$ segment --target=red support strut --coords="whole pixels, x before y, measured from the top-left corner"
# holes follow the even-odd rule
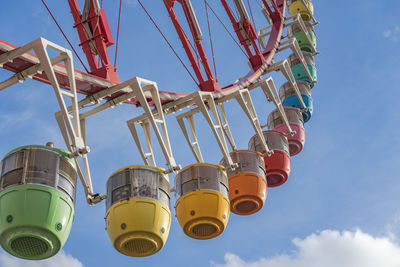
[[[250,62],[253,69],[254,70],[258,69],[265,61],[264,57],[258,46],[257,39],[258,39],[258,35],[255,28],[250,19],[241,0],[234,0],[235,4],[240,14],[240,19],[238,20],[236,19],[232,10],[228,4],[226,0],[221,0],[223,6],[230,19],[236,33],[241,43],[244,47],[248,56]],[[252,52],[251,47],[253,47],[254,53]]]
[[[270,0],[273,8],[274,8],[274,12],[271,8],[270,5],[269,5],[267,0],[262,0],[263,2],[263,4],[267,11],[268,12],[273,24],[277,21],[278,21],[282,20],[283,16],[275,0]]]
[[[75,24],[74,28],[76,28],[81,42],[80,46],[81,46],[86,56],[91,71],[90,73],[96,76],[106,79],[111,82],[116,83],[120,83],[115,67],[111,65],[106,47],[113,45],[114,41],[111,32],[104,10],[100,7],[96,8],[94,1],[98,0],[90,0],[90,7],[85,10],[87,13],[86,19],[83,19],[77,0],[68,0],[71,9]],[[98,56],[99,63],[98,64],[97,57]]]
[[[212,72],[210,65],[202,44],[202,37],[200,29],[193,10],[191,5],[190,0],[164,0],[164,3],[182,44],[197,78],[199,83],[199,87],[201,91],[209,91],[213,92],[222,90]],[[200,62],[198,63],[191,47],[189,41],[184,32],[175,12],[174,7],[175,2],[179,2],[181,4],[193,38],[195,46],[201,59]],[[208,79],[205,79],[201,70],[199,63],[202,64],[205,73]]]

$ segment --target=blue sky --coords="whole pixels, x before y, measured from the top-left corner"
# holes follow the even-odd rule
[[[315,3],[315,14],[321,24],[316,29],[318,50],[322,52],[316,59],[318,71],[318,84],[313,88],[314,106],[313,118],[306,124],[306,145],[302,153],[292,158],[292,172],[287,183],[280,187],[269,189],[266,204],[259,213],[249,216],[231,215],[226,231],[216,239],[205,241],[194,240],[185,236],[174,217],[166,246],[156,255],[145,258],[129,258],[118,253],[113,248],[104,229],[105,204],[92,207],[86,206],[80,186],[76,206],[76,215],[70,236],[61,254],[46,262],[36,262],[37,266],[130,266],[218,266],[287,267],[292,266],[398,266],[400,262],[399,228],[400,216],[399,200],[400,138],[398,99],[400,95],[399,55],[400,38],[399,3],[395,1],[339,1],[319,1]],[[135,0],[127,0],[123,5],[118,67],[121,81],[137,76],[156,81],[162,91],[195,92],[195,86]],[[4,155],[13,148],[28,144],[43,144],[50,140],[58,147],[65,147],[54,118],[54,112],[59,109],[51,86],[30,80],[0,92],[0,155]],[[135,106],[122,105],[88,119],[88,143],[92,151],[89,155],[95,191],[105,192],[105,182],[109,174],[125,165],[140,164],[141,160],[125,122],[141,113]],[[17,1],[5,0],[0,11],[1,39],[18,46],[23,45],[41,36],[64,47],[68,46],[42,5],[40,1]],[[215,24],[213,31],[220,84],[228,84],[245,73],[247,69],[244,58],[228,38],[219,25]],[[228,106],[228,115],[238,147],[245,148],[253,130],[236,104],[232,102]],[[167,122],[176,160],[183,166],[195,162],[188,147],[180,144],[183,137],[174,118],[170,117]],[[143,1],[181,55],[183,55],[162,1]],[[66,1],[47,0],[48,4],[76,47],[78,42]],[[210,138],[212,133],[199,122],[201,147],[206,161],[217,163],[222,156]],[[269,113],[274,107],[264,99],[260,92],[252,92],[260,121],[265,122]],[[115,33],[118,2],[103,0],[112,29]],[[0,250],[0,266],[22,266],[23,262],[15,259]],[[283,82],[281,75],[273,72],[273,77],[278,88]],[[204,20],[204,9],[196,3],[199,19]],[[10,77],[9,72],[0,69],[0,80]],[[161,167],[164,161],[159,153],[157,158]],[[262,24],[261,17],[256,16],[257,23]],[[82,68],[75,58],[76,69]],[[218,10],[219,3],[212,3]]]

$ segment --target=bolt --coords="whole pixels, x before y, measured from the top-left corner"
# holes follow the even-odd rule
[[[54,143],[52,142],[47,142],[46,145],[47,147],[54,148]]]
[[[61,223],[57,223],[55,227],[56,227],[56,231],[61,231],[62,229],[62,224]]]

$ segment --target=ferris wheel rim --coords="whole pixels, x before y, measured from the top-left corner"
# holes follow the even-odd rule
[[[266,48],[262,51],[265,61],[254,70],[250,70],[247,74],[243,76],[237,81],[229,85],[222,87],[220,91],[215,91],[209,92],[214,96],[215,100],[235,92],[239,90],[247,88],[256,82],[265,72],[268,68],[272,62],[276,53],[277,48],[282,37],[282,33],[285,19],[284,15],[286,10],[286,0],[276,0],[276,4],[279,8],[278,12],[282,15],[272,23],[271,33],[267,42]],[[192,93],[183,93],[167,91],[160,91],[160,97],[164,105],[172,101],[177,100],[183,97],[190,95]],[[127,101],[127,103],[138,104],[136,101]]]
[[[279,9],[275,11],[281,14],[272,24],[271,31],[266,47],[262,52],[264,56],[264,60],[263,64],[259,65],[255,70],[251,70],[239,80],[229,85],[222,87],[220,91],[216,91],[210,92],[216,100],[239,90],[247,88],[256,82],[265,72],[270,65],[276,53],[276,50],[282,37],[282,33],[285,19],[284,16],[286,8],[286,0],[276,0],[275,2],[279,8]],[[82,88],[77,88],[78,92],[85,95],[90,96],[102,90],[120,84],[87,72],[75,70],[77,82],[83,83]],[[174,91],[159,91],[161,102],[164,104],[180,99],[191,94],[191,93],[178,92]],[[0,41],[0,52],[4,53],[16,48],[18,47],[1,40]],[[25,64],[33,65],[37,62],[33,54],[28,53],[24,60]],[[18,72],[22,70],[17,66],[11,65],[14,63],[9,63],[8,65],[4,65],[4,68],[14,72]],[[46,77],[42,75],[35,75],[32,78],[45,83],[50,83]],[[57,66],[58,73],[63,74],[65,71],[65,67],[59,63]],[[131,99],[124,102],[141,106],[136,99]],[[70,88],[67,84],[60,84],[61,87],[68,89]],[[111,96],[106,99],[111,100],[115,96]],[[149,98],[150,102],[153,99]]]

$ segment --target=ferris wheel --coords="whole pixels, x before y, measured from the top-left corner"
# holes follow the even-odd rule
[[[67,240],[74,219],[76,190],[78,177],[83,187],[87,204],[92,205],[105,201],[106,208],[105,223],[110,240],[117,251],[128,256],[141,257],[156,254],[166,244],[171,224],[171,192],[176,195],[175,214],[184,234],[195,239],[210,239],[220,235],[226,228],[231,212],[243,216],[253,214],[261,210],[267,197],[267,188],[282,186],[289,179],[291,168],[291,157],[300,153],[305,145],[306,132],[303,125],[312,118],[313,102],[311,90],[318,80],[314,58],[317,54],[314,28],[318,23],[314,17],[314,9],[311,0],[239,0],[203,1],[211,50],[211,58],[206,51],[201,25],[196,15],[196,9],[190,0],[163,0],[164,4],[186,56],[185,61],[163,33],[156,20],[140,0],[139,5],[198,88],[194,93],[160,91],[156,82],[139,77],[121,81],[108,53],[111,46],[118,47],[119,29],[114,40],[102,3],[97,0],[85,0],[82,12],[76,0],[68,1],[88,67],[85,72],[75,70],[71,51],[43,38],[39,38],[19,48],[0,39],[0,66],[13,73],[9,79],[0,82],[0,91],[29,78],[52,85],[60,109],[55,116],[68,150],[55,148],[54,144],[21,146],[6,154],[0,164],[0,243],[4,250],[17,257],[34,260],[49,258],[59,252]],[[94,193],[88,157],[90,153],[86,138],[86,120],[91,116],[123,103],[135,105],[144,113],[129,120],[127,124],[143,162],[121,168],[110,174],[106,184],[106,194]],[[249,72],[227,85],[221,85],[217,79],[210,18],[212,14],[218,20],[247,59]],[[249,136],[248,148],[237,147],[228,120],[229,111],[224,104],[231,100],[237,102],[254,130],[254,137]],[[174,156],[173,143],[177,141],[169,139],[166,116],[174,116],[194,157],[193,164],[181,166]],[[204,118],[222,156],[220,162],[205,162],[200,146],[195,118],[197,114]],[[269,113],[266,125],[260,123],[250,91],[260,89],[267,99],[261,101],[273,103],[276,108]],[[167,163],[167,168],[162,168],[157,164],[152,133]],[[287,81],[278,90],[271,76],[272,72],[281,72]],[[263,14],[265,26],[256,29],[253,12]],[[222,6],[230,25],[224,24],[215,8],[217,4]],[[46,3],[42,0],[44,7],[62,30]],[[84,66],[83,61],[70,43],[71,48]],[[282,58],[284,51],[291,51],[290,56]]]

